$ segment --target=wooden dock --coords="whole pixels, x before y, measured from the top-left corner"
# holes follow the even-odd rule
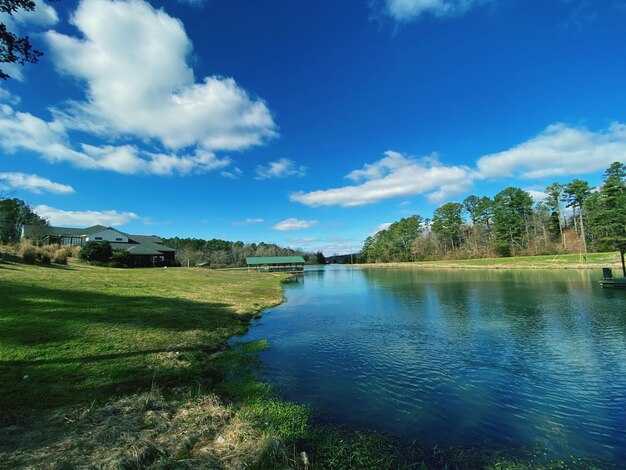
[[[603,279],[599,281],[601,286],[603,287],[616,288],[626,288],[626,277],[621,278]]]
[[[603,278],[599,282],[602,287],[617,288],[626,288],[626,265],[625,258],[626,246],[626,242],[620,242],[618,245],[620,252],[622,265],[623,277],[614,277],[611,267],[603,268]]]

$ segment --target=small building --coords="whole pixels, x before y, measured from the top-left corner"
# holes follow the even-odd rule
[[[97,225],[85,228],[47,227],[35,227],[31,225],[23,225],[21,239],[28,239],[36,238],[44,244],[53,244],[77,246],[81,246],[90,241],[105,241],[109,242],[113,250],[126,250],[131,256],[133,267],[145,267],[171,265],[175,263],[175,249],[163,245],[161,238],[155,235],[133,235],[122,232],[114,228]]]
[[[246,262],[249,271],[253,270],[265,272],[304,272],[305,259],[301,256],[280,256],[278,257],[247,257]]]

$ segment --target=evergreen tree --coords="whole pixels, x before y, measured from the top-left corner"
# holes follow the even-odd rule
[[[527,192],[515,187],[508,187],[497,194],[494,198],[494,229],[496,237],[495,247],[497,252],[503,256],[510,256],[514,249],[520,249],[527,247],[528,231],[528,225],[529,219],[532,213],[532,207],[533,203],[532,198]]]
[[[574,211],[574,217],[576,217],[576,209],[578,209],[579,222],[580,226],[580,234],[583,244],[584,253],[587,253],[587,245],[584,220],[584,210],[585,204],[591,195],[592,189],[587,182],[579,179],[576,179],[565,186],[563,194],[567,205],[567,207],[572,207]]]
[[[626,165],[615,161],[604,174],[604,182],[597,192],[591,195],[587,201],[587,210],[590,226],[590,231],[596,242],[597,249],[604,251],[611,251],[616,249],[615,241],[626,237]]]
[[[459,203],[454,203],[450,202],[443,205],[434,212],[432,224],[432,231],[438,235],[447,247],[449,245],[452,250],[460,246],[461,238],[462,217],[463,205]]]
[[[562,203],[564,188],[562,184],[556,182],[545,188],[545,192],[547,197],[545,202],[552,212],[553,219],[555,218],[557,223],[552,222],[551,227],[553,235],[555,232],[554,228],[558,228],[558,234],[561,239],[564,249],[568,248],[567,247],[564,231],[563,213],[562,208]]]

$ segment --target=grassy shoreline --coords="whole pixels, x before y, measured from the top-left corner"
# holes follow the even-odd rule
[[[517,468],[601,468],[583,459],[572,458],[567,462],[550,460],[541,449],[465,448],[425,448],[378,432],[318,422],[314,409],[282,400],[270,386],[259,379],[258,351],[269,346],[263,342],[226,347],[228,339],[246,333],[253,315],[284,300],[281,283],[287,275],[182,268],[124,270],[75,264],[67,266],[27,266],[15,263],[0,264],[0,286],[3,298],[0,307],[0,468],[234,468]]]
[[[613,253],[591,253],[586,256],[586,263],[582,255],[576,254],[513,257],[434,261],[406,262],[374,263],[355,264],[354,266],[370,268],[401,268],[424,269],[524,269],[534,270],[555,269],[595,269],[599,271],[604,267],[612,267],[615,274],[619,276],[621,272],[621,264],[619,252]]]

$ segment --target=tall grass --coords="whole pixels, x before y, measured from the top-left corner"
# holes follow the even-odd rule
[[[0,260],[11,260],[16,261],[16,257],[21,259],[26,264],[34,264],[38,261],[44,264],[48,264],[52,263],[66,265],[69,258],[77,258],[80,251],[80,247],[70,246],[67,245],[63,246],[56,244],[39,246],[28,240],[23,240],[18,243],[7,243],[9,244],[0,243]]]

